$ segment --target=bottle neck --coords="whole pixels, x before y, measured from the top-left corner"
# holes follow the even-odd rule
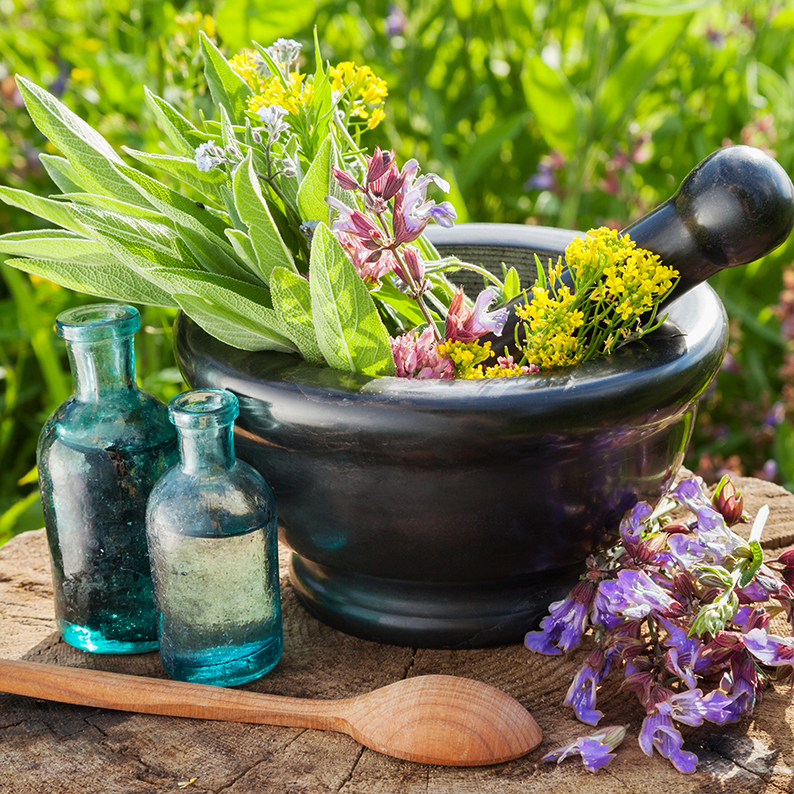
[[[104,397],[117,392],[136,388],[134,375],[135,360],[133,337],[112,338],[89,342],[76,341],[66,342],[74,384],[75,396],[81,402],[97,402]]]
[[[178,432],[181,468],[188,474],[209,473],[229,470],[235,465],[233,434],[233,423],[217,426],[202,428],[195,428],[177,427]]]

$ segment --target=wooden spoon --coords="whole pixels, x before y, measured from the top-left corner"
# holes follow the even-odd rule
[[[0,691],[65,703],[142,713],[331,730],[346,733],[365,746],[390,756],[422,763],[457,766],[478,766],[505,762],[524,755],[540,744],[542,733],[532,716],[512,697],[482,682],[453,676],[431,675],[405,679],[363,695],[343,700],[300,699],[197,684],[19,661],[0,660]]]

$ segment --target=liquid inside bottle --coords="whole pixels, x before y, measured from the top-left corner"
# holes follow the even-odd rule
[[[56,621],[65,642],[86,651],[102,653],[135,653],[157,649],[156,616],[145,532],[145,513],[148,496],[157,478],[175,463],[177,456],[176,435],[167,418],[166,406],[135,386],[132,336],[141,323],[135,308],[101,303],[59,314],[56,327],[67,342],[75,385],[75,394],[55,411],[43,428],[38,447],[39,479],[53,574]]]
[[[250,465],[234,459],[232,429],[238,408],[236,397],[227,391],[206,389],[188,392],[172,400],[168,412],[179,433],[180,463],[161,478],[151,495],[147,515],[147,530],[157,608],[161,661],[166,672],[177,680],[232,686],[258,678],[276,666],[283,649],[278,573],[276,511],[273,497],[261,476]]]

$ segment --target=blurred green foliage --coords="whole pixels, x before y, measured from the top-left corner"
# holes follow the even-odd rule
[[[315,24],[327,60],[366,63],[390,85],[386,121],[370,134],[366,144],[395,148],[400,160],[412,157],[449,180],[460,220],[530,223],[585,229],[604,224],[623,227],[670,196],[691,168],[712,151],[729,142],[753,144],[772,153],[790,174],[794,157],[794,9],[773,0],[397,0],[226,0],[172,4],[146,0],[0,0],[0,183],[49,194],[49,181],[37,158],[45,144],[22,108],[12,75],[21,73],[51,90],[115,144],[156,151],[159,139],[143,101],[143,83],[193,116],[208,107],[195,44],[201,26],[231,55],[253,38],[265,46],[279,36],[296,38],[310,48]],[[731,316],[731,349],[724,368],[704,398],[687,464],[712,480],[723,468],[774,478],[794,490],[794,356],[794,239],[757,264],[721,273],[713,281]],[[56,312],[87,299],[0,267],[0,384],[0,543],[13,532],[40,525],[33,468],[36,439],[43,420],[71,389],[63,351],[51,330]],[[139,374],[145,386],[166,400],[181,387],[170,352],[170,312],[146,309],[138,346]],[[0,232],[33,228],[36,219],[0,206]]]

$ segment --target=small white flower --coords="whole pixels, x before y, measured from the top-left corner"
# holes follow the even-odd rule
[[[206,172],[219,165],[224,162],[224,158],[218,155],[220,151],[214,141],[208,141],[199,145],[195,150],[195,162],[199,171]]]

